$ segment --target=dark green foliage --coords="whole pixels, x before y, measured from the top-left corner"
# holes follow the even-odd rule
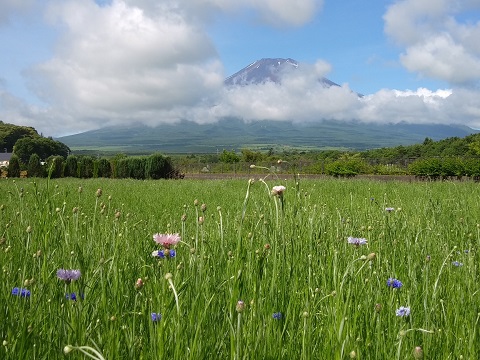
[[[62,156],[50,156],[47,160],[47,164],[48,177],[53,178],[59,178],[63,177],[64,159]]]
[[[14,153],[19,157],[21,162],[26,163],[29,161],[30,155],[34,153],[38,154],[41,159],[45,159],[51,156],[56,155],[66,158],[69,154],[70,150],[66,145],[58,141],[56,141],[50,138],[38,137],[25,137],[18,140],[15,144],[14,149]]]
[[[26,137],[41,137],[34,128],[30,127],[13,125],[14,124],[7,124],[0,121],[0,151],[5,152],[4,148],[9,152],[13,152],[14,144],[20,139]]]
[[[74,155],[69,155],[67,158],[65,163],[64,174],[65,177],[77,177],[78,175],[78,157]]]
[[[44,166],[42,166],[40,159],[38,155],[34,153],[30,157],[27,168],[27,173],[28,177],[43,177],[47,174],[46,173]]]
[[[100,158],[95,161],[96,173],[95,172],[96,177],[109,178],[112,176],[112,169],[111,164],[109,160],[105,158]]]
[[[343,159],[332,162],[325,165],[325,174],[337,177],[352,177],[358,174],[370,173],[369,165],[361,159],[355,158],[353,159]]]
[[[253,151],[249,149],[243,149],[241,150],[242,156],[242,161],[248,163],[254,164],[261,161],[265,158],[266,154],[264,154],[261,152],[257,151]]]
[[[169,158],[157,153],[150,156],[146,159],[145,176],[148,179],[153,179],[170,178],[174,169],[170,158]]]
[[[122,178],[122,177],[120,173],[121,169],[119,169],[119,161],[127,157],[126,156],[125,154],[117,154],[110,160],[112,175],[113,178]]]
[[[81,178],[92,178],[94,175],[94,158],[90,156],[83,156],[81,157],[80,157],[77,163],[77,176]]]
[[[20,162],[19,157],[14,154],[15,155],[12,155],[9,162],[8,171],[8,177],[12,178],[13,177],[20,177],[20,170],[21,172],[20,166]]]
[[[240,157],[238,156],[234,150],[230,151],[228,151],[224,149],[222,153],[220,155],[219,159],[221,162],[230,164],[239,162],[240,161]]]

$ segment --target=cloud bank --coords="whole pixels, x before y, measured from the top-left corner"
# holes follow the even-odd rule
[[[386,35],[404,49],[399,60],[405,68],[422,76],[449,81],[451,89],[382,90],[359,98],[346,83],[340,87],[325,88],[316,79],[328,75],[331,65],[321,60],[313,64],[302,64],[294,75],[286,73],[281,85],[271,83],[235,88],[223,88],[225,74],[214,44],[206,32],[207,23],[223,13],[247,10],[253,12],[258,20],[277,26],[300,26],[311,20],[315,13],[322,10],[323,1],[301,0],[295,2],[284,0],[196,0],[180,2],[165,0],[115,0],[101,5],[87,0],[49,1],[44,11],[45,21],[60,31],[60,39],[51,58],[26,71],[30,89],[44,102],[44,106],[32,106],[0,88],[0,116],[8,122],[30,125],[49,135],[59,136],[110,125],[142,123],[153,126],[162,123],[171,123],[186,119],[201,123],[214,122],[224,117],[236,116],[248,121],[269,119],[281,121],[312,122],[326,119],[344,121],[354,119],[367,122],[455,123],[480,128],[479,82],[480,78],[480,44],[474,40],[480,38],[480,23],[461,18],[468,10],[480,8],[480,0],[405,0],[396,2],[388,8],[384,16]],[[0,10],[19,11],[8,1]]]

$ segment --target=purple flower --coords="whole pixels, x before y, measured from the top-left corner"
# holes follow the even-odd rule
[[[387,286],[389,287],[396,288],[400,288],[404,285],[403,284],[400,280],[393,278],[389,278],[387,281]]]
[[[153,322],[157,322],[161,320],[162,316],[160,313],[151,313],[151,319]]]
[[[396,310],[396,316],[403,317],[408,317],[410,314],[410,307],[405,307],[401,306],[400,308]]]
[[[57,272],[57,277],[61,280],[66,281],[64,282],[68,284],[72,281],[78,280],[80,278],[81,274],[80,270],[71,270],[59,269]]]
[[[347,240],[349,244],[356,245],[356,246],[365,245],[367,244],[367,240],[364,238],[347,237],[349,238]]]
[[[77,301],[77,296],[75,292],[71,292],[73,293],[67,293],[65,296],[67,300],[69,299],[73,301]],[[83,293],[80,293],[79,295],[82,300],[84,299],[84,297]]]
[[[176,251],[173,249],[167,249],[163,250],[156,250],[152,252],[152,256],[162,258],[168,257],[172,258],[176,256]]]
[[[456,267],[460,267],[463,266],[463,263],[457,261],[453,261],[452,264],[452,265]]]
[[[31,294],[29,290],[22,288],[14,287],[16,288],[13,288],[11,293],[15,296],[26,297],[30,297]]]
[[[281,320],[283,316],[281,312],[275,312],[275,314],[274,312],[272,316],[274,318],[272,319]]]
[[[385,210],[387,212],[392,212],[396,210],[392,207],[386,207]]]

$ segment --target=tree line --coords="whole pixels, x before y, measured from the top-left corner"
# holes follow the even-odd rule
[[[128,157],[125,155],[118,155],[112,158],[98,158],[90,156],[82,156],[70,155],[65,158],[59,155],[53,155],[49,157],[43,162],[38,154],[35,153],[30,155],[28,162],[24,165],[16,154],[12,155],[7,171],[9,177],[20,177],[22,170],[26,170],[27,177],[41,177],[60,178],[65,177],[88,178],[129,178],[142,180],[147,179],[176,178],[183,178],[182,174],[174,168],[170,158],[158,153],[147,156]]]

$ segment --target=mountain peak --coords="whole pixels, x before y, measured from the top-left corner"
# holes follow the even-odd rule
[[[281,74],[286,71],[296,70],[299,66],[298,62],[296,60],[289,58],[261,58],[263,59],[257,60],[246,67],[225,79],[224,84],[228,86],[243,86],[253,84],[260,84],[268,82],[281,83]],[[326,78],[319,79],[326,87],[335,86],[340,86]]]

